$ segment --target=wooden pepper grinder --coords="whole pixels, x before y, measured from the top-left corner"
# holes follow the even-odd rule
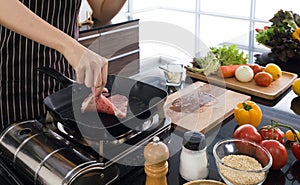
[[[168,171],[168,164],[169,152],[168,147],[164,143],[160,141],[158,137],[154,137],[152,142],[149,142],[144,149],[145,164],[144,168],[146,175],[146,185],[167,185],[167,180],[166,175]]]

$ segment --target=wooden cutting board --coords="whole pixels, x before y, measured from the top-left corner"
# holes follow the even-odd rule
[[[242,94],[220,87],[203,82],[198,81],[192,84],[187,87],[176,92],[168,96],[166,101],[164,105],[164,110],[166,115],[171,119],[172,123],[184,129],[189,130],[199,131],[204,133],[221,123],[226,118],[233,114],[233,109],[238,103],[246,100],[250,100],[250,96]]]
[[[223,79],[215,75],[211,75],[207,77],[205,75],[201,74],[194,73],[189,71],[186,71],[187,76],[188,76],[207,82],[221,86],[251,95],[252,95],[269,100],[273,100],[275,99],[288,89],[296,78],[297,78],[297,74],[292,73],[284,71],[282,72],[282,76],[277,80],[272,82],[270,86],[266,87],[259,86],[255,84],[254,80],[251,81],[246,83],[239,82],[235,77]]]

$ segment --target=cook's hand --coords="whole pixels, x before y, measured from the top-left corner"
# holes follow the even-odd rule
[[[88,87],[94,87],[100,91],[103,89],[107,81],[108,60],[105,58],[101,56],[86,48],[78,43],[76,43],[73,47],[69,47],[69,48],[65,50],[64,55],[76,71],[77,78],[77,82],[82,83],[83,83]]]
[[[77,80],[79,83],[83,83],[88,87],[94,87],[98,89],[103,89],[106,83],[107,79],[108,62],[106,58],[100,56],[93,52],[89,50],[85,53],[84,53],[80,60],[76,69],[77,76]]]

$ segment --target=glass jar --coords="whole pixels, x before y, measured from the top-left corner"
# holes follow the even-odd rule
[[[183,178],[188,181],[203,179],[207,177],[209,172],[208,167],[208,161],[207,156],[205,136],[201,133],[199,132],[189,131],[184,134],[182,146],[182,150],[180,155],[180,159],[179,172],[182,178]]]

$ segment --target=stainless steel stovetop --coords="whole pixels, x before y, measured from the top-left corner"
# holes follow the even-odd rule
[[[132,132],[122,138],[112,141],[92,141],[81,138],[75,138],[69,135],[65,134],[60,130],[50,127],[46,127],[41,123],[37,121],[31,121],[19,123],[7,128],[0,136],[0,143],[1,157],[8,167],[18,175],[24,184],[47,184],[51,185],[64,184],[68,185],[95,184],[100,185],[105,184],[113,184],[116,180],[121,178],[133,170],[144,165],[144,161],[143,152],[144,146],[156,136],[167,143],[170,135],[169,131],[171,124],[169,119],[165,119],[158,127],[141,132]]]

